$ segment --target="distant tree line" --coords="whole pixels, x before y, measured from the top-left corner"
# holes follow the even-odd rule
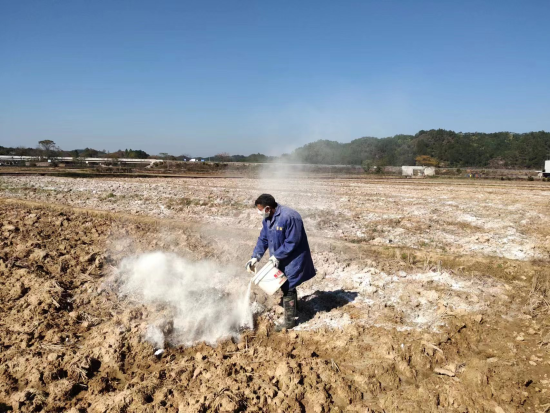
[[[346,143],[324,140],[314,142],[297,149],[289,156],[290,160],[313,164],[327,164],[360,165],[371,167],[413,165],[417,164],[456,167],[464,166],[502,168],[510,167],[531,168],[541,168],[545,160],[550,158],[550,132],[511,133],[507,132],[487,133],[463,133],[439,129],[430,131],[421,130],[415,135],[397,135],[386,138],[365,137]]]
[[[273,156],[269,156],[259,153],[246,156],[242,155],[231,155],[227,153],[221,153],[214,156],[204,157],[199,159],[206,159],[215,162],[232,162],[255,163],[264,163],[277,161],[280,158]]]
[[[108,152],[105,150],[98,150],[90,148],[78,149],[67,151],[61,149],[51,140],[43,140],[38,142],[38,147],[34,148],[18,147],[6,147],[0,146],[0,155],[26,156],[50,158],[62,157],[83,158],[123,158],[146,159],[151,156],[142,150],[125,149],[112,152]]]
[[[193,158],[208,160],[214,162],[235,162],[258,163],[277,162],[337,165],[362,165],[365,170],[379,170],[384,166],[421,165],[429,166],[511,168],[541,168],[545,160],[550,159],[550,132],[512,133],[508,132],[486,133],[465,133],[439,129],[427,131],[423,130],[414,135],[397,135],[385,138],[365,137],[347,143],[325,140],[320,140],[305,145],[288,154],[284,154],[279,157],[269,156],[259,153],[246,156],[223,153],[211,156]],[[110,153],[90,148],[63,151],[51,140],[39,141],[38,148],[11,147],[0,147],[0,155],[56,157],[63,156],[77,158],[92,157],[145,159],[150,158],[159,158],[169,160],[190,160],[190,156],[185,154],[176,156],[167,153],[151,156],[143,150],[125,149]]]

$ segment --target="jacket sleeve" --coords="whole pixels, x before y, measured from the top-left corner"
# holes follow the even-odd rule
[[[299,247],[301,239],[302,234],[303,224],[301,220],[293,217],[287,220],[286,225],[284,225],[285,230],[285,239],[283,243],[273,254],[278,260],[283,261],[287,259],[291,255],[294,250]]]
[[[268,243],[266,226],[265,221],[265,219],[259,236],[257,242],[256,246],[253,252],[252,258],[256,258],[259,260],[261,259],[268,247]]]

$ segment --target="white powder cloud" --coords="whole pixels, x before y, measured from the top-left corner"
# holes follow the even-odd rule
[[[118,275],[119,293],[145,305],[154,306],[158,311],[159,318],[151,322],[144,337],[157,348],[162,348],[167,343],[173,345],[190,345],[203,341],[213,345],[222,338],[237,337],[242,328],[253,328],[252,310],[249,302],[250,290],[246,277],[239,276],[238,269],[221,267],[217,264],[209,261],[192,262],[173,254],[158,251],[125,258],[120,264]]]

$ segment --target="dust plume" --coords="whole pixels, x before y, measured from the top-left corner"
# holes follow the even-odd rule
[[[215,344],[219,339],[238,336],[241,329],[253,327],[252,310],[249,302],[250,288],[247,292],[247,282],[240,278],[237,269],[222,268],[215,263],[208,261],[191,262],[175,254],[157,251],[124,258],[119,265],[117,282],[119,295],[127,297],[147,306],[153,307],[158,318],[150,322],[144,338],[157,348],[164,348],[165,344],[176,345],[190,345],[203,341],[209,344]]]

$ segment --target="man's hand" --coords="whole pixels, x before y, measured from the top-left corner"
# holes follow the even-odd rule
[[[272,263],[275,268],[278,268],[279,262],[275,256],[272,256],[270,257],[268,262]]]
[[[255,274],[255,265],[256,265],[258,261],[256,258],[251,258],[246,264],[246,270],[250,273]]]

